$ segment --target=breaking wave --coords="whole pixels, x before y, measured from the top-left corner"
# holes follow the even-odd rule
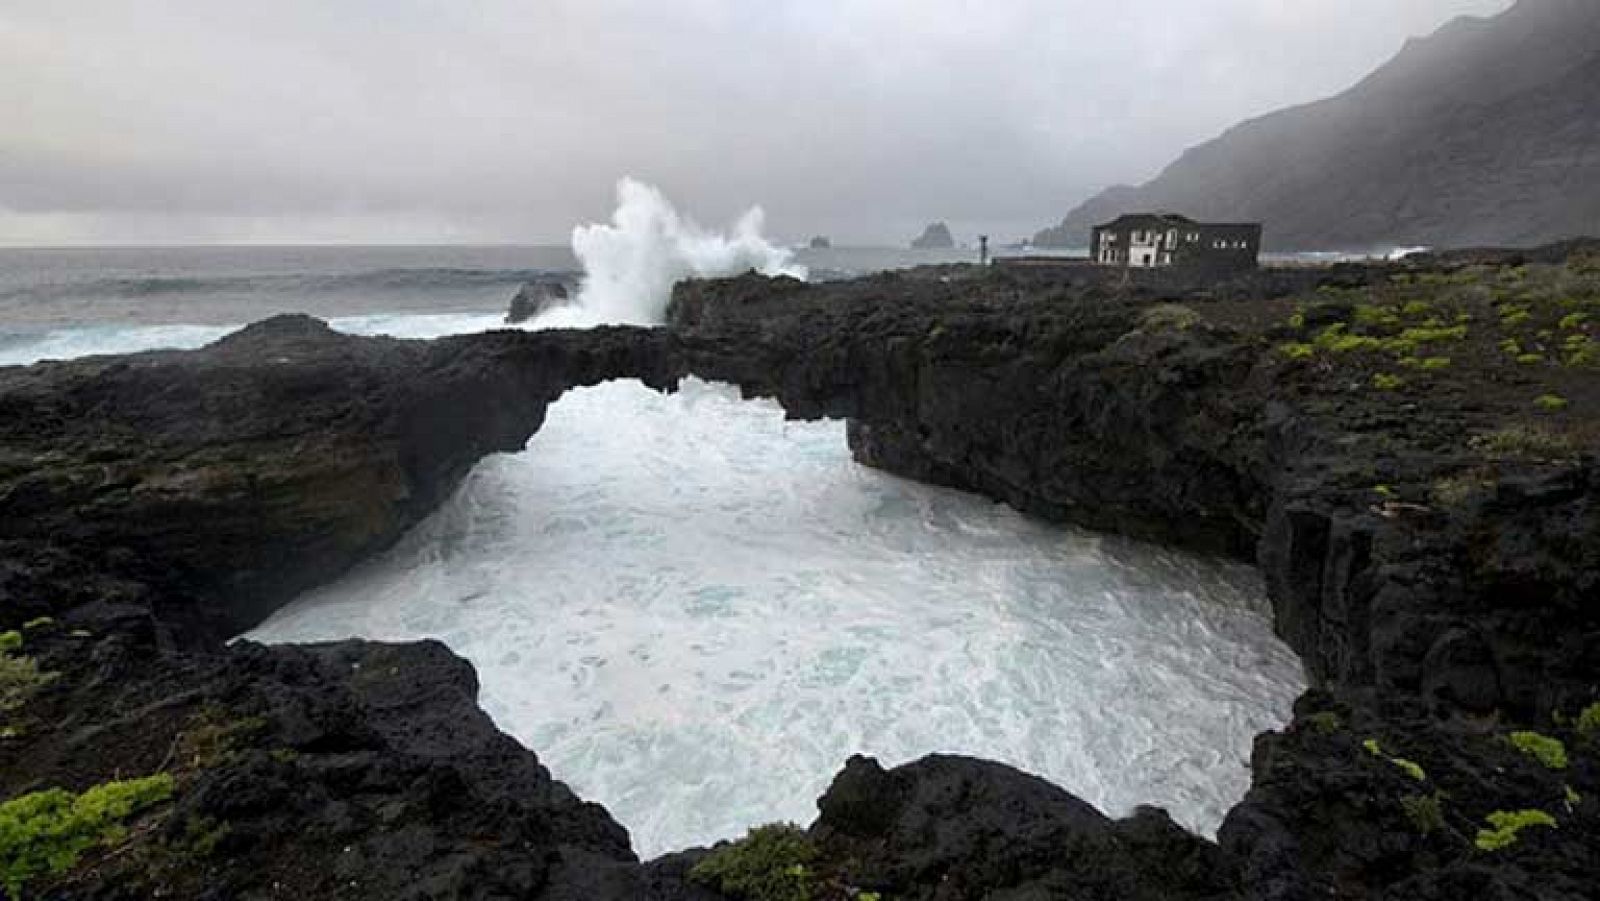
[[[571,245],[584,270],[577,304],[543,320],[550,325],[633,324],[649,325],[662,323],[674,283],[684,279],[735,275],[752,270],[768,275],[806,279],[806,268],[795,262],[791,251],[768,242],[762,235],[764,215],[759,207],[750,209],[725,232],[707,231],[678,212],[658,189],[631,179],[622,179],[617,186],[618,204],[610,223],[575,227]]]

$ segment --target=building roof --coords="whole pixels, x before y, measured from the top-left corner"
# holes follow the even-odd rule
[[[1099,229],[1112,230],[1123,230],[1131,228],[1151,228],[1155,229],[1190,226],[1228,228],[1261,227],[1261,223],[1202,223],[1180,214],[1164,212],[1158,213],[1133,213],[1125,214],[1112,221],[1095,227]]]

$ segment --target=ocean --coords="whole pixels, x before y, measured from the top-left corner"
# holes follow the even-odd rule
[[[0,249],[0,366],[93,354],[200,346],[246,324],[277,313],[306,313],[329,320],[336,328],[353,333],[426,338],[498,327],[513,295],[522,284],[541,275],[578,273],[580,264],[569,246],[432,247],[206,247],[59,249]],[[975,251],[915,251],[887,248],[795,249],[793,257],[817,278],[837,278],[929,263],[971,261]]]

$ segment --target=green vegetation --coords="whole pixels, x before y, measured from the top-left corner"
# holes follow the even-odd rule
[[[23,886],[41,875],[58,875],[72,868],[85,850],[100,844],[119,841],[125,833],[122,824],[129,816],[171,797],[174,785],[171,775],[159,774],[148,778],[102,783],[77,796],[60,788],[27,794],[0,805],[0,882],[14,901],[21,898]]]
[[[1443,792],[1436,791],[1428,795],[1411,794],[1401,797],[1400,803],[1404,813],[1418,833],[1425,837],[1435,832],[1443,831],[1445,824],[1443,813]]]
[[[1488,852],[1497,851],[1513,844],[1517,841],[1518,835],[1523,829],[1536,826],[1557,828],[1557,823],[1551,815],[1540,810],[1519,810],[1517,811],[1496,811],[1488,815],[1486,819],[1492,828],[1479,831],[1475,839],[1476,848]]]
[[[1430,488],[1429,497],[1431,502],[1437,506],[1447,508],[1458,508],[1464,506],[1476,495],[1492,486],[1493,482],[1480,472],[1469,472],[1436,480]]]
[[[198,769],[209,768],[225,763],[231,759],[241,746],[266,726],[266,721],[260,717],[235,717],[219,706],[209,703],[193,717],[185,730],[177,739],[177,759],[182,766]]]
[[[1549,412],[1555,412],[1565,409],[1568,405],[1568,401],[1564,398],[1560,396],[1551,394],[1545,394],[1535,399],[1533,404],[1542,410]]]
[[[816,857],[816,849],[802,830],[792,824],[769,824],[750,831],[744,839],[715,851],[690,870],[690,879],[745,901],[811,901],[816,888],[816,878],[810,867]]]
[[[48,627],[55,624],[55,619],[45,616],[29,620],[24,624],[23,629],[27,631]]]
[[[15,654],[23,645],[22,634],[16,631],[0,633],[0,713],[8,713],[21,707],[40,689],[56,678],[56,673],[42,672],[34,658]],[[21,734],[13,727],[9,727],[12,735]]]
[[[1573,812],[1578,805],[1582,803],[1582,795],[1569,785],[1564,785],[1564,805],[1569,814]]]
[[[1139,328],[1144,331],[1172,330],[1179,331],[1187,331],[1204,322],[1203,317],[1190,307],[1169,303],[1157,305],[1143,312],[1139,319]]]
[[[1417,781],[1426,781],[1426,773],[1420,765],[1408,759],[1399,757],[1392,757],[1386,754],[1376,739],[1369,738],[1363,741],[1363,746],[1370,754],[1385,760],[1403,771],[1411,778]]]
[[[1312,357],[1315,353],[1315,349],[1312,345],[1303,343],[1287,343],[1279,346],[1278,351],[1290,360],[1300,360]]]
[[[1600,739],[1600,702],[1595,702],[1582,710],[1577,720],[1576,729],[1580,736],[1588,740]]]
[[[1400,389],[1405,384],[1405,380],[1401,376],[1384,373],[1378,373],[1373,376],[1372,380],[1374,388],[1384,391],[1392,391]]]
[[[1567,457],[1575,454],[1575,449],[1570,440],[1539,427],[1518,425],[1475,436],[1469,443],[1471,448],[1494,459],[1523,459],[1546,460]]]
[[[1524,754],[1536,760],[1548,769],[1563,770],[1568,767],[1568,756],[1564,745],[1560,740],[1530,731],[1516,731],[1507,736],[1507,740],[1511,745]]]

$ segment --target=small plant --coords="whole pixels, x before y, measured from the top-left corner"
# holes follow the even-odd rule
[[[1452,359],[1448,357],[1429,357],[1422,360],[1419,367],[1424,371],[1441,371],[1450,368],[1452,364]]]
[[[1545,358],[1541,354],[1533,353],[1528,353],[1524,354],[1519,354],[1516,358],[1516,362],[1522,365],[1536,365],[1544,362]]]
[[[1279,346],[1278,351],[1284,356],[1291,360],[1302,360],[1314,356],[1316,350],[1312,345],[1304,343],[1287,343]]]
[[[1479,831],[1475,839],[1476,848],[1488,852],[1498,851],[1515,843],[1520,832],[1524,829],[1537,826],[1542,827],[1557,828],[1557,823],[1553,817],[1544,811],[1533,809],[1514,811],[1496,811],[1489,814],[1486,818],[1492,828]]]
[[[1411,778],[1417,781],[1426,781],[1426,773],[1420,765],[1408,759],[1399,757],[1392,757],[1386,754],[1376,739],[1368,738],[1363,743],[1363,747],[1372,755],[1385,760],[1403,771]]]
[[[55,621],[52,617],[44,616],[28,620],[23,626],[24,631],[30,631],[55,625]]]
[[[1596,702],[1586,707],[1580,712],[1576,724],[1576,729],[1579,735],[1588,740],[1600,739],[1600,702]]]
[[[1575,330],[1580,328],[1586,323],[1588,318],[1586,313],[1582,312],[1574,312],[1563,317],[1559,322],[1558,327],[1563,330]]]
[[[1582,796],[1570,785],[1564,785],[1564,794],[1563,803],[1568,813],[1572,813],[1582,801]]]
[[[104,783],[77,795],[58,788],[24,795],[0,805],[0,881],[12,899],[21,899],[24,885],[42,875],[58,875],[72,868],[84,851],[99,844],[118,841],[124,834],[122,823],[133,814],[168,799],[175,785],[170,775],[160,774],[142,779]]]
[[[13,630],[0,633],[0,653],[10,653],[21,649],[23,642],[23,636],[19,631]]]
[[[1445,508],[1458,508],[1464,506],[1477,494],[1492,484],[1480,475],[1466,474],[1442,478],[1434,482],[1430,488],[1429,497],[1434,505]]]
[[[1534,404],[1540,409],[1547,412],[1555,412],[1563,410],[1568,407],[1569,403],[1566,399],[1560,396],[1551,394],[1545,394],[1535,399]]]
[[[792,824],[769,824],[750,831],[744,839],[714,851],[691,870],[690,879],[745,901],[811,901],[816,887],[816,879],[810,867],[816,857],[816,849],[804,832]]]
[[[266,720],[257,716],[237,718],[219,705],[209,703],[192,716],[186,728],[177,738],[176,759],[181,766],[196,769],[206,769],[226,763],[267,725]]]
[[[1385,373],[1378,373],[1373,376],[1372,380],[1374,388],[1384,391],[1394,391],[1400,389],[1405,384],[1405,380],[1401,376]]]
[[[1469,443],[1471,448],[1495,459],[1512,459],[1519,458],[1543,460],[1556,459],[1570,456],[1576,451],[1570,440],[1539,427],[1518,425],[1475,436]]]
[[[1418,833],[1425,837],[1435,832],[1443,831],[1445,824],[1443,813],[1443,792],[1436,791],[1428,795],[1412,794],[1401,797],[1400,804],[1404,813]]]
[[[1288,320],[1288,324],[1291,328],[1298,329],[1304,329],[1306,322],[1305,313],[1296,311]]]
[[[1560,740],[1530,731],[1516,731],[1507,736],[1507,741],[1523,754],[1536,760],[1548,769],[1555,770],[1565,770],[1568,765],[1568,758],[1564,744]]]

